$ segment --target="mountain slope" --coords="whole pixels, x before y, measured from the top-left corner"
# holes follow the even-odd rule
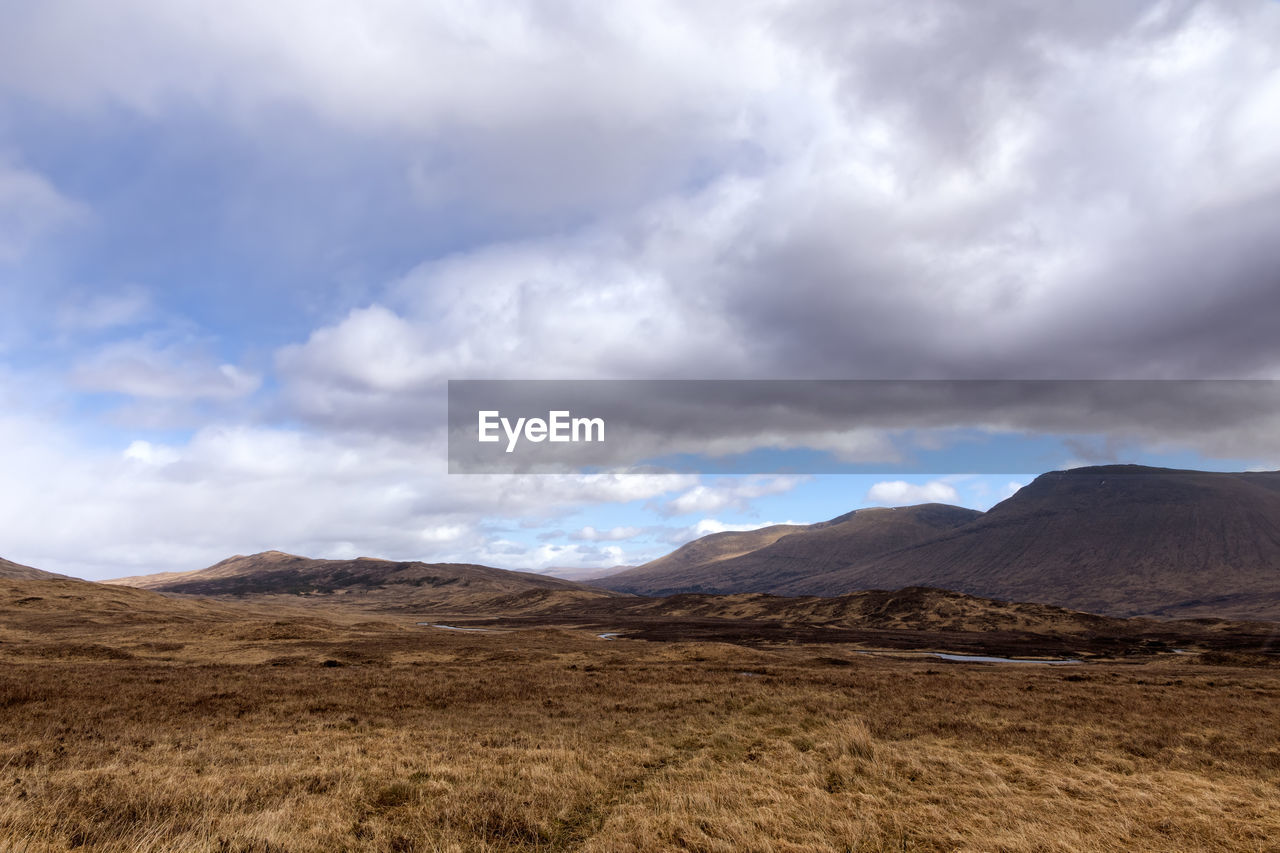
[[[819,524],[804,526],[776,526],[748,532],[715,534],[690,542],[673,553],[632,570],[601,579],[596,583],[611,589],[648,595],[663,595],[694,592],[736,593],[741,592],[773,592],[785,584],[801,582],[807,577],[843,568],[852,563],[925,541],[977,519],[982,514],[972,510],[940,504],[927,504],[912,507],[862,509]]]
[[[506,609],[537,606],[553,600],[564,602],[612,597],[611,593],[558,578],[470,564],[434,564],[363,558],[351,560],[322,560],[270,551],[248,556],[236,555],[203,570],[117,579],[109,583],[175,593],[213,597],[249,597],[286,596],[294,599],[331,601],[389,609],[436,607],[471,609],[503,603]]]
[[[869,559],[851,558],[845,568],[783,584],[770,591],[788,595],[835,595],[853,590],[923,585],[1012,600],[1042,602],[1099,613],[1280,619],[1280,473],[1214,473],[1121,465],[1046,473],[975,521],[932,540]]]
[[[67,579],[67,576],[46,571],[19,564],[0,558],[0,578],[7,579],[40,580]]]
[[[687,543],[669,554],[645,564],[599,579],[598,584],[612,589],[643,594],[657,594],[719,590],[720,586],[716,564],[750,553],[773,543],[783,536],[807,529],[802,525],[773,525],[748,531],[731,531],[709,534]]]

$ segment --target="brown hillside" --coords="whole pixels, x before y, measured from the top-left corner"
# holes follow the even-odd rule
[[[83,643],[104,633],[148,631],[157,626],[177,626],[236,621],[262,615],[248,610],[236,611],[224,605],[206,601],[174,598],[151,591],[112,586],[74,579],[57,577],[33,579],[0,577],[0,642],[7,653],[18,651],[32,643],[39,644],[70,636]]]
[[[67,576],[38,569],[16,563],[0,558],[0,579],[50,580],[55,579],[66,579]]]
[[[632,570],[598,580],[599,585],[617,590],[648,595],[664,595],[693,592],[773,592],[783,585],[834,570],[891,551],[926,541],[978,518],[981,512],[939,504],[927,504],[912,507],[861,509],[822,523],[806,526],[777,526],[749,532],[715,534],[691,542],[669,555]]]

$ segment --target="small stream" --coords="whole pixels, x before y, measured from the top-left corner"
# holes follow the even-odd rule
[[[1086,662],[1077,658],[1013,658],[998,656],[925,651],[913,652],[909,651],[901,652],[859,650],[857,654],[873,655],[891,657],[931,657],[952,662],[971,663],[1073,665],[1079,665]]]
[[[475,627],[462,627],[436,623],[424,622],[415,623],[420,626],[452,631],[484,633],[495,633],[495,629]]]
[[[974,655],[938,652],[940,653],[925,653],[931,656],[952,662],[993,663],[1033,664],[1065,665],[1063,664],[1080,664],[1084,662],[1080,659],[1074,658],[1041,659],[1011,658],[996,656]]]

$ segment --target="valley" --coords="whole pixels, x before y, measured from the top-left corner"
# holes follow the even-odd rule
[[[1051,602],[1058,590],[1112,565],[1102,597],[1138,583],[1116,567],[1156,540],[1143,520],[1148,491],[1142,483],[1098,496],[1098,484],[1050,484],[981,514],[942,505],[859,511],[823,523],[706,536],[651,564],[585,583],[473,564],[319,559],[273,551],[230,557],[206,569],[90,582],[0,561],[0,851],[272,852],[391,851],[925,851],[1268,850],[1280,833],[1280,623],[1250,616],[1269,613],[1271,503],[1247,481],[1244,503],[1220,500],[1235,483],[1191,481],[1190,497],[1166,490],[1163,512],[1198,518],[1196,558],[1231,595],[1225,606],[1185,606],[1186,546],[1161,549],[1134,577],[1148,584],[1150,613],[1091,612]],[[867,577],[914,554],[982,553],[998,532],[1040,561],[1030,571],[1003,557],[966,587],[1020,582],[1031,594],[1022,600],[916,583],[780,595],[765,586],[826,588],[851,559]],[[633,583],[717,585],[729,589],[640,596]],[[893,578],[941,577],[951,562],[937,559]],[[1062,518],[1074,519],[1083,538],[1066,537]],[[1107,540],[1088,526],[1110,517]],[[1087,555],[1067,565],[1050,553]]]
[[[1280,834],[1280,737],[1274,724],[1280,667],[1253,656],[1155,654],[1077,665],[976,663],[860,650],[845,643],[603,640],[589,630],[510,626],[502,633],[450,631],[311,608],[302,613],[180,612],[166,622],[42,626],[39,642],[21,642],[33,624],[7,621],[22,606],[8,602],[0,668],[0,834],[6,850],[37,851],[650,851],[931,851],[1262,850]]]

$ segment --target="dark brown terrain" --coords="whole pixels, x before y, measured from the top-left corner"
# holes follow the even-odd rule
[[[1259,662],[1280,661],[1280,626],[1267,622],[1237,622],[1217,619],[1171,620],[1107,617],[1046,605],[998,601],[933,588],[915,587],[894,591],[865,591],[833,597],[783,597],[754,593],[721,595],[681,594],[658,598],[629,597],[517,607],[507,613],[448,611],[430,617],[466,629],[502,630],[536,627],[581,628],[606,636],[667,642],[714,641],[761,647],[798,642],[902,650],[934,650],[1015,657],[1138,658],[1191,652],[1238,653]]]
[[[755,551],[716,561],[689,560],[683,555],[701,553],[697,541],[654,563],[596,582],[611,588],[647,594],[671,591],[736,592],[832,596],[856,590],[930,586],[1006,600],[1041,602],[1101,614],[1280,620],[1280,472],[1219,473],[1122,466],[1101,466],[1045,474],[984,514],[934,506],[860,512],[778,537]]]
[[[327,613],[336,606],[346,613],[490,630],[539,627],[584,629],[597,633],[661,641],[710,640],[749,644],[802,642],[900,649],[934,649],[1017,656],[1109,657],[1171,653],[1174,647],[1268,655],[1274,649],[1275,625],[1218,620],[1170,621],[1113,618],[1041,604],[1016,603],[921,587],[895,591],[865,591],[830,597],[783,597],[760,593],[698,594],[646,597],[603,591],[543,576],[468,565],[404,563],[366,558],[354,561],[322,560],[268,552],[247,557],[237,556],[197,572],[125,579],[113,584],[150,585],[167,597],[148,592],[158,601],[191,601],[197,595],[228,604],[245,602],[263,612],[270,608]],[[124,588],[74,582],[107,590]]]

